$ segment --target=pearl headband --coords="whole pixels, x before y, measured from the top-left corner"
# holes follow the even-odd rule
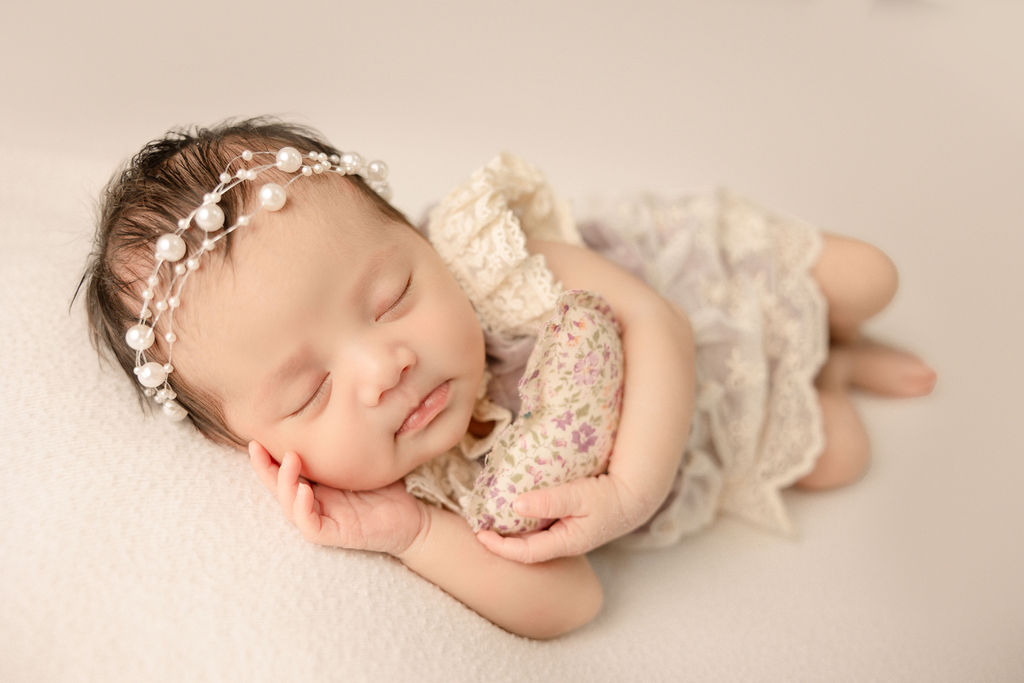
[[[186,217],[179,220],[176,232],[162,234],[157,240],[154,253],[155,265],[142,293],[143,305],[136,323],[126,331],[125,342],[135,353],[134,375],[145,388],[144,393],[161,405],[163,414],[171,420],[180,421],[188,415],[187,411],[174,400],[177,396],[168,382],[173,369],[173,347],[176,337],[173,331],[174,310],[179,307],[182,288],[191,273],[198,269],[203,254],[214,249],[219,241],[238,228],[247,225],[258,210],[277,211],[283,207],[287,199],[286,188],[301,177],[332,172],[344,175],[357,175],[365,179],[370,187],[387,201],[392,193],[387,182],[388,168],[380,161],[365,162],[358,153],[348,152],[338,155],[312,151],[305,157],[293,147],[284,147],[275,153],[267,151],[255,152],[247,150],[230,161],[219,177],[220,183],[210,192],[204,195],[203,203]],[[282,185],[271,182],[263,184],[258,191],[258,206],[253,212],[239,216],[231,226],[224,228],[225,214],[218,204],[224,193],[270,169],[296,175]],[[163,364],[147,359],[146,352],[155,342],[155,327],[165,313],[167,317],[167,332],[163,335],[168,347],[167,362]],[[191,228],[193,223],[206,234],[198,251],[186,258],[187,245],[181,235]],[[162,300],[155,301],[154,289],[160,282],[159,271],[166,262],[173,272]],[[257,157],[270,157],[274,161],[232,171],[232,165],[241,160],[248,162]]]

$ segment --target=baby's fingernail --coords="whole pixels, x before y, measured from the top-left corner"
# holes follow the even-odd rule
[[[513,507],[516,513],[523,515],[528,513],[528,505],[523,501],[520,498],[513,502]]]

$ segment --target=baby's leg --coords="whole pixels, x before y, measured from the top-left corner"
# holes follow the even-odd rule
[[[898,273],[892,261],[876,247],[854,239],[825,234],[822,254],[812,272],[828,303],[831,346],[829,357],[816,382],[823,414],[826,445],[812,472],[797,482],[800,487],[816,489],[834,488],[854,482],[864,474],[870,459],[869,441],[863,424],[853,405],[849,392],[853,387],[888,396],[920,396],[930,392],[935,382],[935,373],[916,356],[861,337],[860,328],[865,321],[882,310],[892,299],[898,287]]]
[[[850,484],[860,478],[866,470],[870,459],[869,440],[864,426],[853,405],[849,390],[856,387],[881,395],[905,397],[926,395],[934,387],[936,375],[925,363],[912,354],[866,339],[862,339],[850,345],[832,346],[828,360],[816,380],[823,416],[825,436],[825,449],[816,462],[813,471],[797,482],[798,486],[810,489],[828,489]]]
[[[897,290],[898,276],[895,266],[886,254],[872,245],[851,238],[825,234],[822,252],[812,272],[827,301],[830,332],[833,343],[853,342],[859,335],[859,328],[863,322],[883,309],[891,301]]]
[[[795,483],[802,488],[818,490],[840,487],[852,483],[861,477],[866,470],[870,459],[870,447],[866,430],[853,404],[848,390],[852,381],[853,357],[847,348],[834,349],[817,379],[818,396],[823,418],[825,449],[815,462],[814,470]]]

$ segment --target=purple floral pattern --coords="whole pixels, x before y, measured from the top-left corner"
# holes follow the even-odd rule
[[[552,315],[541,332],[518,387],[521,403],[519,415],[497,438],[463,511],[473,530],[492,529],[502,534],[522,533],[544,527],[551,521],[517,516],[511,505],[525,491],[552,486],[605,471],[613,445],[621,409],[623,364],[620,329],[607,303],[596,292],[572,290],[560,294]]]

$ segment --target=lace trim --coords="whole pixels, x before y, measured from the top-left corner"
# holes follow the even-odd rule
[[[821,253],[822,241],[819,231],[799,220],[770,214],[728,193],[722,193],[723,222],[734,237],[750,234],[772,234],[771,246],[776,266],[774,288],[763,301],[766,396],[767,412],[761,434],[759,457],[733,472],[724,488],[721,506],[724,510],[776,531],[792,535],[795,530],[782,502],[781,491],[810,471],[825,446],[823,420],[813,381],[828,355],[827,304],[811,272]],[[729,253],[742,259],[743,247],[732,246]]]
[[[550,313],[561,289],[540,255],[530,255],[525,247],[526,236],[580,242],[566,205],[556,200],[541,173],[518,157],[503,153],[474,173],[468,181],[449,194],[431,213],[428,230],[430,240],[474,305],[485,332],[513,337],[534,334]]]

